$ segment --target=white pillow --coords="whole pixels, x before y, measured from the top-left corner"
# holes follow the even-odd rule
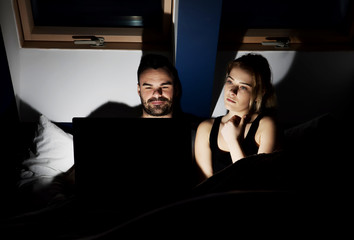
[[[30,157],[23,161],[20,177],[19,186],[20,187],[24,184],[29,183],[33,181],[37,182],[39,188],[44,187],[40,185],[49,185],[55,176],[68,170],[74,165],[73,142],[73,137],[71,134],[67,133],[53,123],[45,116],[40,115],[37,131],[33,141],[36,150],[34,152],[30,151]]]

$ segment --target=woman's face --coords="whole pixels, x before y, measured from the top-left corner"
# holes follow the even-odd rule
[[[250,103],[253,97],[252,94],[253,93],[254,81],[253,76],[244,70],[238,67],[233,67],[226,79],[224,87],[224,102],[226,109],[231,112],[238,113],[237,115],[244,115],[248,113],[249,109]]]

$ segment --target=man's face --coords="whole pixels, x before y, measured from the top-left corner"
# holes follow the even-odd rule
[[[140,84],[137,85],[138,94],[140,97],[143,109],[143,117],[172,117],[172,108],[174,87],[173,86],[173,80],[166,70],[162,68],[154,69],[151,68],[146,70],[140,74]]]

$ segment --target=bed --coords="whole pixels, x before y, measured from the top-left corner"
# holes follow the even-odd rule
[[[116,210],[109,211],[82,204],[75,196],[75,170],[73,154],[73,139],[71,123],[55,123],[42,114],[36,123],[6,124],[6,140],[4,147],[7,171],[3,178],[4,187],[0,230],[3,235],[12,236],[11,239],[33,238],[38,239],[115,239],[128,237],[152,237],[165,239],[169,236],[180,237],[190,236],[207,237],[211,234],[224,234],[245,233],[256,236],[301,236],[305,234],[323,235],[345,233],[349,228],[341,216],[346,210],[348,202],[346,196],[350,188],[349,179],[350,173],[348,153],[351,145],[345,140],[337,119],[330,114],[324,114],[308,121],[284,130],[284,148],[271,154],[262,154],[246,157],[206,180],[197,184],[188,196],[175,202],[141,213],[124,217]]]

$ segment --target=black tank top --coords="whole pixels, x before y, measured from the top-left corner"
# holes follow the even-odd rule
[[[218,116],[220,117],[215,118],[211,131],[209,140],[212,153],[212,162],[213,172],[215,173],[219,171],[232,164],[232,160],[231,157],[230,152],[224,151],[220,149],[217,143],[218,135],[222,116]],[[258,153],[258,146],[255,140],[255,135],[258,128],[260,120],[262,117],[260,113],[254,121],[253,121],[245,139],[242,141],[241,146],[246,156]]]

